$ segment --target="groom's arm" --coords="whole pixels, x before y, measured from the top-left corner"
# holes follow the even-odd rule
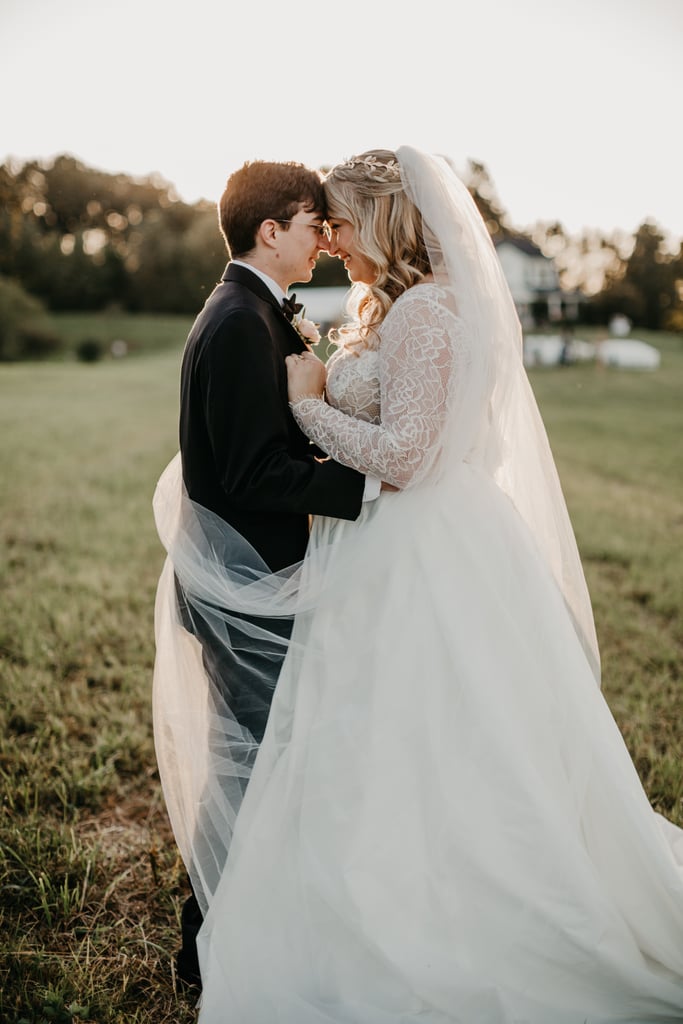
[[[282,356],[263,320],[252,310],[238,310],[227,315],[206,345],[200,357],[199,368],[205,405],[204,413],[215,463],[226,496],[235,509],[243,511],[267,510],[271,512],[316,514],[355,520],[361,508],[365,479],[364,475],[330,460],[321,463],[307,453],[295,458],[290,453],[293,435],[297,430],[287,404],[286,373]]]

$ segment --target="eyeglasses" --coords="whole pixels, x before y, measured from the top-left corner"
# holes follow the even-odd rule
[[[274,217],[271,219],[275,220],[279,223],[288,223],[297,226],[301,226],[313,229],[320,240],[324,238],[329,241],[332,237],[332,230],[327,224],[319,224],[311,222],[300,222],[289,219]]]

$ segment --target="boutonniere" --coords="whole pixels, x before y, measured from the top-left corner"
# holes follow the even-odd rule
[[[306,345],[316,345],[320,340],[319,325],[305,318],[305,307],[300,303],[296,302],[296,295],[284,296],[282,302],[282,310],[287,318],[295,329]]]
[[[302,313],[294,316],[292,321],[292,325],[295,329],[306,345],[317,345],[320,340],[319,325],[304,317],[305,309],[302,309]]]

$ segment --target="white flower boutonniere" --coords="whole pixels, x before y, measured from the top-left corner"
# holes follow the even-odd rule
[[[301,314],[297,314],[293,317],[292,324],[299,335],[306,345],[316,345],[320,342],[319,325],[304,317],[305,308]]]

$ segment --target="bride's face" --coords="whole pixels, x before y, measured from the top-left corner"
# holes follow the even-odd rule
[[[330,255],[336,256],[342,260],[351,281],[357,283],[372,284],[376,278],[377,273],[373,265],[359,250],[354,240],[355,232],[354,226],[350,221],[331,217],[328,222],[331,230],[331,235],[328,245]]]

